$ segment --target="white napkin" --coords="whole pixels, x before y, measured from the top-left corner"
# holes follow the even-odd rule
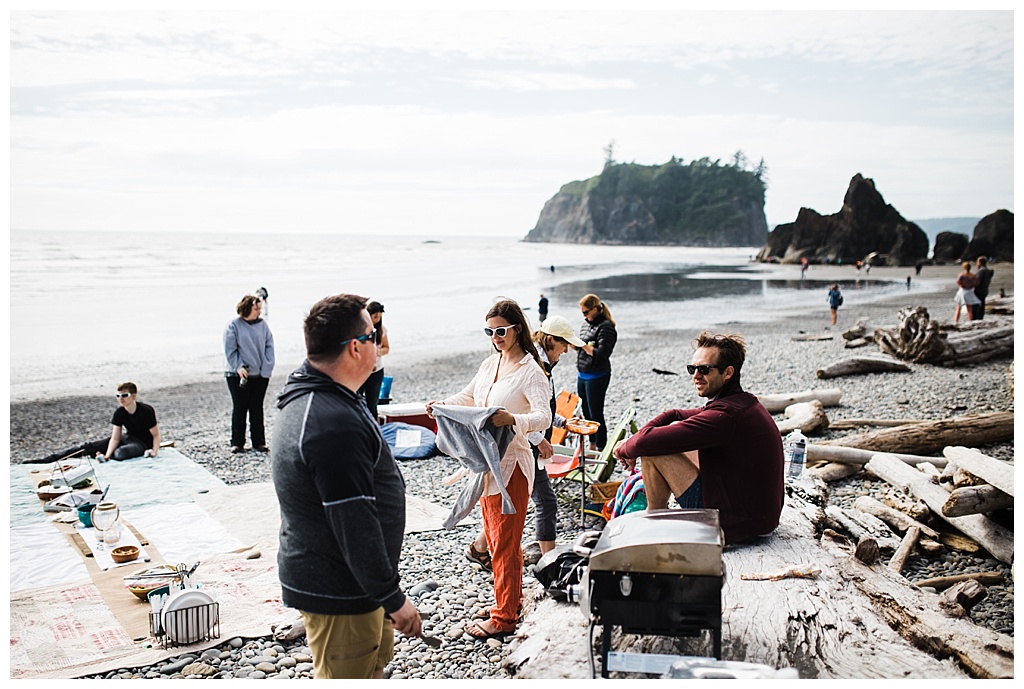
[[[76,528],[76,532],[81,535],[92,552],[95,561],[101,570],[105,571],[111,568],[126,565],[137,565],[141,562],[148,562],[150,559],[146,551],[125,521],[121,523],[121,538],[115,544],[104,543],[103,549],[99,549],[97,541],[101,534],[97,529],[79,524]],[[139,556],[134,560],[123,563],[114,562],[110,553],[115,547],[133,545],[140,548]]]

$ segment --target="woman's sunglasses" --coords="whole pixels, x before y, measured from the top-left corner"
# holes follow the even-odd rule
[[[499,337],[504,337],[506,333],[513,329],[517,327],[517,325],[512,325],[495,328],[485,327],[482,329],[489,338],[495,335]]]
[[[724,367],[717,365],[687,365],[686,368],[687,372],[692,376],[697,372],[704,376],[708,375],[712,369],[715,369],[721,371]]]

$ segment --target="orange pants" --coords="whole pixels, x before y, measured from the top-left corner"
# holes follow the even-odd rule
[[[500,494],[482,497],[480,501],[485,535],[491,556],[495,597],[495,605],[491,610],[490,622],[495,629],[501,631],[514,631],[518,622],[518,615],[522,597],[523,558],[521,540],[523,535],[529,498],[528,479],[517,465],[506,488],[516,510],[515,514],[502,514],[502,498]]]

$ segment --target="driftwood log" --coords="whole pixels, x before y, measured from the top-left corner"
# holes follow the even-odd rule
[[[934,656],[935,648],[920,650],[895,632],[872,600],[861,594],[844,572],[838,559],[853,559],[846,553],[834,555],[824,550],[815,536],[821,509],[791,494],[786,499],[779,527],[771,537],[748,545],[727,548],[723,554],[726,573],[722,594],[722,658],[766,665],[776,668],[795,667],[802,677],[819,679],[900,678],[964,679],[969,676],[959,664],[949,659],[949,652]],[[600,624],[595,632],[594,647],[589,644],[588,622],[579,605],[555,601],[538,586],[525,589],[524,620],[511,644],[505,665],[509,672],[522,679],[579,679],[591,677],[590,658],[599,667]],[[612,637],[612,651],[708,656],[710,646],[707,638],[675,639],[653,636],[624,635],[617,628]],[[814,579],[740,580],[740,573],[776,572],[798,563],[812,563],[822,570]],[[627,678],[631,675],[612,672],[612,677]],[[955,646],[956,638],[943,646]],[[803,479],[795,484],[812,483]]]
[[[867,337],[873,334],[873,329],[868,328],[869,317],[859,317],[855,325],[847,330],[843,331],[841,335],[844,340],[850,341]]]
[[[940,594],[939,599],[940,609],[954,617],[965,617],[975,605],[986,597],[987,593],[985,587],[975,580],[967,580],[956,584]]]
[[[825,464],[806,469],[809,476],[816,478],[826,483],[829,483],[846,478],[855,474],[862,470],[862,465],[851,463],[847,464],[830,462]]]
[[[796,341],[825,341],[834,339],[834,336],[830,334],[799,334],[791,337],[791,340]]]
[[[976,363],[1003,356],[1013,357],[1013,320],[997,318],[970,322],[962,326],[943,324],[931,320],[926,308],[920,306],[899,310],[899,325],[894,329],[876,329],[874,339],[882,353],[906,361],[952,366]]]
[[[913,526],[908,529],[895,552],[889,562],[888,567],[897,573],[901,573],[906,563],[906,561],[913,552],[921,533],[920,528]]]
[[[1007,296],[1005,297],[986,297],[985,308],[985,314],[1010,315],[1014,315],[1014,296]]]
[[[867,432],[847,436],[837,439],[813,444],[817,445],[854,447],[879,452],[909,454],[922,454],[942,451],[946,446],[965,445],[976,447],[992,443],[1013,440],[1013,412],[992,412],[990,413],[965,415],[958,417]],[[945,466],[945,462],[940,464],[932,460],[928,460],[937,466]]]
[[[807,444],[807,462],[828,462],[848,464],[865,465],[877,451],[873,449],[862,449],[855,447],[848,447],[826,443],[836,441],[821,441]],[[939,466],[945,465],[948,461],[943,457],[932,457],[920,455],[889,453],[906,463],[914,465],[926,461]]]
[[[906,493],[920,498],[928,504],[934,514],[941,514],[941,509],[949,495],[943,488],[931,482],[927,476],[898,460],[888,457],[883,453],[878,453],[866,466],[867,470],[890,483]],[[1000,562],[1013,563],[1013,532],[981,515],[969,515],[961,517],[941,517],[949,524],[976,541]]]
[[[914,585],[923,588],[930,588],[940,591],[960,582],[973,579],[984,585],[988,586],[1002,584],[1004,580],[1003,574],[997,571],[989,572],[969,573],[931,578],[914,582]]]
[[[982,514],[1014,507],[1014,498],[996,487],[989,485],[981,485],[954,489],[940,510],[944,517],[954,517],[972,514]]]
[[[922,523],[905,513],[884,504],[869,496],[859,496],[854,502],[854,507],[865,513],[870,514],[882,520],[897,532],[904,533],[915,527],[919,532],[936,540],[940,537],[939,532]]]
[[[952,619],[938,612],[937,595],[920,589],[889,568],[880,566],[869,567],[856,560],[844,546],[824,536],[822,541],[825,551],[834,555],[844,577],[873,602],[877,610],[900,635],[918,648],[926,650],[938,656],[955,658],[973,677],[1007,679],[1014,677],[1014,638],[977,625],[967,619]]]
[[[785,411],[788,406],[796,403],[817,400],[825,407],[838,406],[841,396],[841,390],[833,388],[816,390],[808,390],[792,393],[784,393],[757,395],[758,399],[768,412],[773,414]]]
[[[915,419],[893,419],[871,418],[851,418],[849,419],[843,419],[830,422],[829,428],[833,430],[845,430],[859,428],[865,426],[892,427],[922,423],[927,423],[927,420]]]
[[[820,379],[825,379],[857,374],[881,372],[910,372],[910,367],[894,359],[884,359],[880,357],[854,357],[837,362],[816,371],[816,376]]]
[[[943,455],[958,467],[981,479],[1010,496],[1014,496],[1014,488],[1013,465],[1009,463],[988,456],[972,448],[959,446],[950,446],[943,449]]]
[[[820,401],[813,400],[808,402],[802,402],[789,405],[785,410],[784,419],[776,422],[781,434],[785,435],[797,429],[807,436],[819,430],[826,430],[829,426],[829,420]]]

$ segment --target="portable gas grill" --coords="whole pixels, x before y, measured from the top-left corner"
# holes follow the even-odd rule
[[[721,595],[724,573],[722,554],[724,536],[719,524],[718,511],[713,509],[665,509],[630,513],[610,521],[592,548],[583,546],[587,534],[583,534],[577,542],[576,552],[589,560],[580,585],[580,604],[593,623],[603,625],[601,649],[602,677],[608,677],[612,627],[618,626],[627,634],[693,638],[706,629],[711,630],[714,658],[721,660]]]

